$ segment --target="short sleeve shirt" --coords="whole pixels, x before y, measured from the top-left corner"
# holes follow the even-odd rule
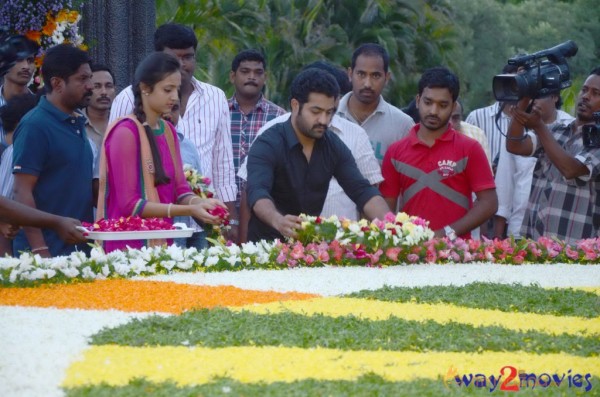
[[[37,176],[37,182],[33,190],[33,195],[37,209],[57,215],[70,217],[87,222],[93,222],[93,198],[92,194],[93,160],[92,148],[86,134],[85,124],[86,118],[80,113],[66,114],[54,106],[43,96],[36,107],[25,116],[18,125],[14,135],[13,174],[28,174]],[[75,246],[64,243],[53,230],[43,229],[43,235],[52,255],[66,255],[75,250]],[[24,249],[30,248],[22,232],[15,240],[15,246]],[[87,248],[84,243],[80,248]]]
[[[466,214],[472,205],[472,193],[495,188],[493,176],[486,155],[478,142],[461,134],[450,127],[430,148],[416,136],[421,124],[417,124],[410,132],[409,136],[390,146],[384,160],[382,170],[384,180],[379,188],[384,197],[396,197],[402,194],[402,211],[428,220],[433,230],[439,229],[456,221]]]

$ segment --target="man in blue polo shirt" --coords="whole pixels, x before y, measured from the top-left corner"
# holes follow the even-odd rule
[[[14,199],[21,203],[53,214],[89,222],[93,222],[93,207],[92,184],[93,159],[92,150],[86,135],[85,118],[77,109],[84,107],[89,103],[92,91],[90,60],[86,52],[67,44],[53,47],[46,54],[43,65],[44,82],[47,94],[41,98],[39,104],[21,120],[14,134],[13,173],[15,177],[14,188]],[[76,250],[86,250],[86,244],[74,245],[63,242],[55,231],[46,229],[25,228],[15,239],[15,252],[29,250],[44,257],[66,255]]]

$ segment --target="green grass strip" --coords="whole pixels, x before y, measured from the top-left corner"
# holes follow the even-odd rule
[[[111,329],[101,331],[92,338],[92,344],[113,344],[135,346],[147,346],[194,345],[208,347],[249,346],[321,347],[350,350],[434,351],[469,352],[486,351],[523,351],[537,353],[553,353],[566,352],[570,354],[589,357],[598,355],[600,344],[599,338],[565,335],[554,336],[534,331],[516,332],[498,326],[478,327],[458,323],[440,324],[434,321],[418,322],[392,317],[383,321],[369,321],[352,316],[334,317],[315,315],[310,317],[289,312],[265,315],[242,311],[237,313],[226,309],[219,308],[187,312],[177,317],[166,317],[155,316],[139,320]]]
[[[190,387],[179,387],[173,383],[164,383],[156,384],[143,380],[133,380],[129,385],[122,387],[116,387],[104,385],[97,385],[66,390],[66,397],[136,397],[146,395],[158,397],[238,396],[253,397],[287,396],[292,397],[317,396],[353,396],[362,397],[383,396],[412,397],[416,396],[427,397],[490,395],[490,384],[485,388],[472,385],[468,387],[458,386],[450,380],[445,384],[443,379],[435,380],[427,380],[423,379],[410,382],[389,382],[376,375],[365,375],[353,382],[349,381],[325,381],[305,380],[288,383],[280,382],[268,384],[261,383],[255,384],[246,384],[227,379],[219,379],[209,384]],[[583,388],[571,387],[564,383],[557,387],[553,385],[548,387],[522,388],[517,392],[518,396],[542,396],[554,397],[570,395],[595,395],[596,390],[600,385],[595,384],[588,394]],[[498,385],[494,391],[494,395],[514,394],[507,392],[501,392]]]
[[[546,289],[535,285],[525,286],[516,284],[510,285],[478,282],[459,287],[455,286],[434,286],[407,288],[403,287],[386,287],[373,291],[362,291],[347,295],[348,297],[372,299],[395,302],[436,303],[447,303],[471,308],[488,309],[495,309],[506,312],[549,314],[560,316],[575,316],[591,318],[600,316],[600,296],[594,293],[573,289]]]

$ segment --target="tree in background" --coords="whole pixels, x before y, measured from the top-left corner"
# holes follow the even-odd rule
[[[573,87],[563,92],[566,110],[570,111],[583,77],[595,66],[600,56],[600,8],[595,0],[556,1],[552,0],[451,0],[287,0],[157,0],[157,24],[173,21],[195,27],[199,43],[197,77],[223,88],[230,96],[233,90],[228,81],[231,60],[241,49],[256,48],[265,52],[269,75],[265,93],[268,98],[287,108],[290,81],[305,64],[322,58],[348,68],[353,49],[364,42],[379,42],[390,52],[392,78],[384,94],[387,100],[400,107],[408,103],[416,94],[416,84],[422,71],[431,66],[444,65],[456,71],[461,79],[461,95],[466,112],[493,103],[491,83],[494,75],[500,72],[507,59],[519,53],[532,53],[571,39],[579,45],[579,54],[568,60],[574,81]]]
[[[413,98],[421,69],[440,63],[452,64],[452,57],[448,56],[453,40],[442,39],[452,31],[449,3],[444,0],[358,0],[354,1],[312,0],[281,1],[275,0],[246,1],[241,0],[157,0],[157,24],[173,21],[193,26],[199,39],[198,59],[200,72],[199,78],[217,85],[230,94],[233,90],[228,81],[231,60],[240,49],[256,48],[264,52],[267,60],[269,77],[266,85],[266,97],[287,108],[290,82],[303,66],[316,60],[324,59],[349,68],[352,52],[357,46],[366,42],[379,42],[390,52],[392,79],[385,93],[387,100],[401,107]]]
[[[507,59],[519,53],[530,53],[551,47],[568,40],[574,40],[579,48],[577,55],[568,59],[573,83],[572,87],[563,91],[562,95],[565,100],[565,110],[572,111],[574,100],[581,85],[582,80],[598,62],[598,40],[600,40],[600,29],[597,22],[600,18],[600,10],[593,0],[576,0],[569,2],[549,0],[532,0],[507,2],[492,0],[480,0],[476,2],[468,0],[454,0],[453,5],[461,41],[456,48],[463,65],[458,72],[465,87],[463,98],[467,111],[476,108],[488,105],[494,101],[491,84],[492,77],[499,72],[506,63]]]

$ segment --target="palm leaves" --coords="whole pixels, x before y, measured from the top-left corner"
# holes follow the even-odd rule
[[[199,40],[197,76],[201,79],[217,85],[230,94],[232,90],[227,77],[232,59],[238,51],[248,48],[258,48],[266,54],[269,75],[266,90],[267,97],[286,107],[290,81],[303,66],[316,60],[325,59],[346,67],[350,65],[352,50],[364,42],[378,42],[386,47],[391,56],[390,69],[393,76],[386,93],[386,98],[399,106],[409,101],[415,93],[416,81],[424,67],[446,62],[450,57],[446,56],[452,48],[450,40],[445,40],[444,35],[453,32],[447,15],[449,7],[444,0],[421,1],[417,0],[358,0],[354,1],[312,0],[279,1],[275,0],[247,1],[243,0],[157,0],[158,25],[171,20],[194,27]],[[166,15],[173,16],[167,20]]]

